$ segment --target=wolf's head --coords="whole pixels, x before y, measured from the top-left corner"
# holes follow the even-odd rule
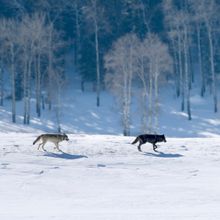
[[[69,138],[68,137],[64,132],[63,136],[63,140],[69,141]]]
[[[164,142],[167,142],[164,134],[162,136]]]

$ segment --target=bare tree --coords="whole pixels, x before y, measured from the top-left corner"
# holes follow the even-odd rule
[[[192,0],[189,0],[190,9],[191,9],[193,15],[192,16],[193,22],[195,27],[196,35],[197,51],[198,63],[199,69],[198,69],[200,77],[201,77],[201,89],[200,93],[202,97],[203,97],[206,91],[206,76],[204,68],[203,70],[203,65],[202,44],[202,31],[204,28],[204,20],[201,13],[198,9],[200,6],[198,8],[198,4],[194,3],[196,2]]]
[[[33,62],[34,62],[35,82],[35,86],[36,106],[36,112],[39,118],[41,115],[41,106],[42,86],[42,77],[43,73],[42,68],[42,61],[45,56],[46,56],[47,52],[47,35],[48,35],[46,26],[45,15],[43,14],[35,14],[33,20],[32,25],[33,29],[36,34],[34,40],[35,40],[34,47],[34,58]]]
[[[186,13],[184,13],[183,20],[183,28],[184,36],[183,40],[184,56],[184,70],[185,74],[184,78],[185,82],[185,87],[187,103],[187,107],[188,119],[190,120],[192,119],[191,115],[191,111],[190,94],[190,83],[191,85],[190,78],[190,70],[189,64],[190,66],[189,59],[189,24],[189,15]]]
[[[191,1],[190,1],[194,11],[194,13],[198,22],[204,23],[205,27],[206,27],[208,40],[209,46],[210,65],[211,77],[212,85],[212,89],[214,105],[214,112],[218,112],[217,85],[217,80],[215,66],[215,58],[214,41],[216,29],[215,30],[218,13],[218,6],[215,1],[216,0],[203,0],[199,2],[201,3],[196,5],[195,6],[195,2]],[[204,84],[202,89],[204,90]]]
[[[20,48],[19,49],[18,40],[18,22],[14,20],[7,20],[6,23],[6,30],[5,41],[4,45],[6,49],[7,57],[8,68],[11,76],[11,87],[12,107],[12,122],[15,123],[16,123],[16,82],[15,84],[16,76],[16,64],[18,52]]]
[[[136,49],[139,41],[135,34],[128,34],[123,37],[117,40],[117,42],[113,44],[112,48],[105,57],[105,66],[107,70],[106,81],[107,86],[109,87],[114,94],[118,100],[122,109],[122,114],[123,132],[125,136],[130,135],[130,111],[131,99],[132,83],[133,75],[136,71],[136,62],[137,54]]]
[[[142,123],[144,132],[152,132],[158,130],[159,101],[159,85],[160,81],[159,78],[163,77],[164,74],[172,72],[172,60],[169,54],[168,46],[162,42],[157,36],[153,34],[149,34],[140,45],[140,49],[138,50],[139,58],[139,76],[143,85],[143,93],[144,103]],[[146,121],[148,117],[148,122]]]
[[[101,82],[100,69],[100,48],[99,37],[101,28],[105,27],[104,9],[102,6],[98,4],[98,0],[89,0],[89,4],[87,5],[83,8],[83,12],[88,24],[92,24],[89,26],[92,26],[92,32],[94,33],[95,37],[95,42],[96,62],[96,91],[97,95],[96,100],[96,105],[99,106],[100,106],[100,91],[101,87],[100,86]]]
[[[141,121],[142,131],[144,132],[148,132],[147,120],[150,114],[148,114],[149,112],[148,106],[149,90],[149,85],[151,85],[149,70],[150,70],[149,61],[148,56],[147,58],[148,53],[147,49],[146,40],[145,43],[141,42],[138,42],[138,47],[137,52],[138,50],[137,57],[137,75],[139,78],[142,84],[142,94],[141,98],[142,98],[141,102],[142,116]]]
[[[82,1],[78,0],[67,0],[69,1],[65,1],[65,7],[68,8],[69,12],[70,10],[73,17],[73,23],[74,41],[74,45],[73,43],[74,49],[74,59],[76,68],[79,68],[79,59],[81,43],[81,27],[82,7],[83,9],[82,5],[83,5]]]
[[[54,84],[53,91],[53,97],[55,104],[54,103],[55,111],[55,116],[57,124],[57,132],[61,132],[62,128],[61,127],[61,113],[62,109],[61,94],[62,89],[65,83],[64,79],[63,78],[63,70],[62,68],[58,68],[53,70],[53,76],[52,76]]]
[[[163,3],[163,11],[165,15],[165,26],[167,30],[169,39],[170,39],[171,50],[173,53],[174,58],[175,56],[175,67],[176,73],[175,71],[176,79],[176,86],[177,96],[179,96],[180,94],[181,100],[181,110],[184,111],[185,109],[185,87],[184,82],[185,84],[184,78],[183,49],[183,25],[182,27],[183,14],[177,11],[177,10],[174,6],[173,0],[164,0]]]
[[[191,120],[191,112],[190,93],[192,77],[192,73],[191,68],[192,70],[190,59],[191,35],[191,20],[192,18],[189,12],[188,6],[185,1],[181,6],[181,8],[177,8],[172,0],[164,0],[163,5],[165,16],[165,20],[168,27],[168,35],[170,39],[173,44],[173,49],[177,48],[176,57],[178,62],[178,68],[176,68],[178,74],[177,81],[181,81],[178,85],[181,96],[181,110],[184,111],[185,109],[185,102],[187,109],[188,119]],[[175,19],[172,18],[175,17]]]
[[[36,111],[39,118],[41,114],[41,109],[40,105],[41,101],[41,87],[42,69],[41,67],[42,59],[48,52],[46,47],[47,45],[47,40],[48,33],[46,28],[45,17],[43,14],[34,14],[31,16],[27,15],[22,17],[20,28],[19,36],[20,41],[19,42],[22,48],[21,52],[22,54],[20,61],[22,65],[23,79],[24,103],[24,124],[30,124],[30,109],[31,87],[31,81],[34,76],[35,78],[35,84],[36,106]]]
[[[0,106],[3,106],[4,98],[4,67],[5,69],[4,60],[6,52],[5,44],[7,28],[6,21],[5,19],[1,19],[0,22]]]
[[[0,59],[0,106],[3,106],[4,100],[3,102],[4,98],[4,69],[2,60],[2,56],[0,55],[1,56]]]
[[[30,120],[30,98],[31,93],[30,89],[31,89],[30,83],[31,79],[31,71],[34,53],[34,34],[32,31],[32,21],[30,17],[26,16],[22,18],[22,22],[20,23],[20,27],[19,38],[20,42],[19,42],[22,47],[22,57],[21,61],[23,68],[22,67],[23,77],[23,87],[24,95],[23,99],[24,105],[24,114],[23,123],[25,124],[29,124]]]
[[[59,50],[64,47],[64,44],[61,38],[61,33],[58,32],[54,27],[53,23],[49,23],[46,30],[48,35],[47,36],[47,42],[46,48],[47,52],[46,57],[47,55],[47,86],[46,84],[47,90],[47,95],[49,110],[53,109],[52,108],[52,104],[53,94],[52,96],[53,88],[53,73],[55,69],[61,65],[62,65],[63,62],[60,62],[60,59],[62,59],[62,54],[60,55],[61,57],[60,58],[58,57],[57,56]]]

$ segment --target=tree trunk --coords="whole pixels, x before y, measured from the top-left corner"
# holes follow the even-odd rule
[[[155,127],[154,125],[155,129],[153,130],[157,131],[159,128],[158,122],[159,110],[159,103],[158,88],[158,74],[159,76],[158,70],[156,70],[155,76],[154,79],[154,88],[155,92],[154,90],[155,94],[154,92],[155,102],[154,101],[155,105],[155,108],[154,106],[155,110],[154,118],[155,120]],[[156,68],[157,69],[157,66]]]
[[[99,108],[100,104],[100,67],[99,52],[99,48],[98,33],[98,29],[97,22],[95,19],[95,39],[96,55],[96,86],[97,98],[97,102],[96,104]]]
[[[153,78],[152,69],[151,64],[152,66],[151,62],[150,62],[149,79],[149,108],[148,113],[149,111],[148,124],[148,128],[149,132],[152,132],[152,117],[153,111],[152,100],[153,96],[152,98],[153,94]]]
[[[12,92],[11,90],[12,94],[12,122],[15,123],[16,123],[16,95],[15,93],[16,91],[15,84],[16,86],[15,81],[15,58],[14,45],[12,44],[10,45],[11,61],[11,86]]]
[[[141,60],[141,75],[140,77],[143,85],[142,96],[143,107],[142,124],[142,129],[143,133],[147,133],[148,129],[147,131],[147,100],[148,102],[147,97],[147,86],[144,75],[145,75],[144,70],[144,58],[142,55]]]
[[[130,134],[130,113],[131,95],[131,91],[132,73],[132,49],[130,49],[129,58],[130,56],[130,63],[128,64],[128,68],[124,67],[124,64],[123,67],[123,126],[124,132],[123,130],[124,136],[129,136]]]
[[[80,32],[79,17],[79,11],[77,3],[77,1],[75,1],[75,19],[76,33],[75,48],[75,54],[74,59],[76,68],[80,67],[79,66],[78,61],[79,63],[79,59],[80,43]]]
[[[178,52],[179,68],[180,79],[181,89],[181,111],[184,111],[185,107],[185,98],[184,79],[183,74],[182,59],[181,44],[181,40],[180,33],[178,33]]]
[[[190,76],[189,78],[190,73],[189,68],[189,55],[188,48],[189,50],[188,45],[188,34],[186,25],[184,25],[184,54],[185,70],[185,86],[186,92],[187,104],[187,108],[188,120],[189,120],[193,119],[191,117],[191,113],[190,96]]]
[[[24,101],[24,113],[23,124],[27,124],[27,95],[28,97],[27,92],[27,79],[28,81],[27,76],[28,66],[27,61],[28,63],[27,58],[25,58],[24,67],[23,79],[23,83],[24,89],[23,87],[24,91],[24,99],[23,97]]]
[[[173,50],[172,48],[174,60],[174,72],[177,76],[176,77],[176,94],[178,98],[180,95],[180,74],[178,62],[178,51],[175,50],[175,46],[176,48],[173,37],[171,40],[172,46]]]
[[[128,130],[128,118],[127,114],[128,110],[127,95],[128,97],[127,91],[127,87],[128,85],[127,80],[127,76],[125,72],[124,74],[124,78],[123,82],[124,86],[123,91],[124,95],[123,96],[123,127],[124,131],[123,132],[124,136],[128,136],[129,131]]]
[[[29,60],[28,64],[28,68],[27,83],[27,121],[26,119],[27,124],[30,124],[30,111],[31,111],[30,107],[31,91],[31,70],[32,62],[32,58],[31,54]]]
[[[217,93],[216,84],[217,86],[216,80],[216,76],[214,62],[214,52],[213,45],[212,34],[211,30],[210,25],[207,24],[208,38],[209,42],[210,56],[211,69],[212,85],[212,89],[214,105],[214,112],[216,113],[218,111],[217,102]]]
[[[4,72],[1,61],[0,62],[0,106],[3,106],[4,102]]]
[[[42,55],[38,54],[35,61],[36,63],[35,67],[36,71],[36,112],[38,117],[42,116],[41,115],[41,109],[40,105],[41,99],[41,56]]]
[[[57,94],[57,101],[56,112],[57,126],[57,130],[60,134],[61,131],[60,118],[60,110],[61,106],[60,97],[60,86],[58,82],[57,88],[58,86],[57,91],[58,89]]]
[[[206,90],[205,81],[205,76],[202,66],[202,60],[201,45],[201,31],[199,25],[197,25],[197,36],[198,56],[199,70],[201,78],[201,91],[200,93],[201,97],[205,97],[204,96]]]
[[[48,109],[51,110],[52,108],[52,58],[53,60],[52,55],[52,30],[50,30],[49,33],[49,43],[48,41],[49,45],[48,58]]]
[[[129,110],[128,101],[128,76],[126,72],[125,71],[124,69],[124,76],[123,85],[124,83],[123,91],[124,95],[123,93],[123,126],[124,132],[123,130],[124,136],[128,136],[129,134],[129,118],[128,114]]]

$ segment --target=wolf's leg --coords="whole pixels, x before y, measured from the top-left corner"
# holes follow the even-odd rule
[[[154,142],[153,147],[153,149],[156,153],[157,146]]]
[[[57,146],[55,147],[58,151],[62,151],[59,149],[59,145],[56,141],[55,145]]]
[[[137,148],[138,148],[139,151],[142,152],[141,147],[142,143],[140,142]]]
[[[40,146],[44,143],[40,143],[38,146],[38,150],[40,150]]]
[[[44,147],[44,146],[46,142],[44,142],[43,141],[42,146],[43,151],[46,151]]]

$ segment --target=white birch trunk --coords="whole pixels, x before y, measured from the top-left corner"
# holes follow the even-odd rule
[[[96,18],[94,22],[95,28],[95,40],[96,56],[96,85],[97,99],[96,104],[99,108],[100,104],[100,66],[99,51],[99,47],[98,32],[98,27]],[[97,14],[96,15],[97,17]]]
[[[187,108],[188,120],[189,120],[193,119],[191,117],[191,111],[190,94],[190,85],[189,68],[189,62],[188,64],[189,60],[188,47],[188,38],[187,36],[188,34],[186,25],[184,25],[184,54],[185,70],[185,86],[187,102]]]
[[[155,102],[154,110],[155,108],[154,117],[154,123],[155,123],[154,127],[155,129],[153,130],[158,131],[159,127],[158,123],[159,109],[159,103],[158,88],[158,78],[159,74],[158,69],[158,64],[156,64],[156,70],[154,78],[154,97],[155,99],[154,104]]]
[[[173,38],[171,38],[172,47],[174,60],[174,73],[177,74],[176,81],[176,94],[178,98],[180,95],[180,89],[181,91],[180,86],[181,83],[180,78],[179,62],[178,59],[178,50],[176,50],[175,46],[176,48],[176,46]]]
[[[57,132],[61,133],[59,132],[61,132],[60,117],[60,110],[61,106],[60,95],[60,89],[61,91],[60,86],[58,82],[57,95],[57,100],[56,113],[57,127]]]
[[[15,91],[16,93],[15,82],[15,57],[14,46],[12,42],[10,45],[11,61],[11,85],[12,101],[12,122],[15,123],[16,123],[16,95]]]
[[[0,106],[3,106],[4,102],[4,71],[2,66],[2,62],[0,60],[0,94],[1,92],[0,97]]]
[[[150,61],[149,76],[149,107],[148,114],[149,112],[148,123],[148,128],[149,132],[152,132],[152,119],[153,109],[152,102],[153,96],[152,98],[153,94],[153,76],[151,63]]]
[[[200,93],[203,98],[206,90],[205,81],[205,76],[202,66],[202,60],[201,45],[201,32],[200,27],[197,23],[197,28],[196,26],[197,32],[197,42],[198,52],[198,56],[199,70],[201,78],[201,93]]]
[[[184,111],[185,107],[185,96],[184,81],[183,73],[182,60],[181,42],[181,39],[180,32],[178,32],[178,52],[179,68],[180,80],[181,88],[180,86],[181,90],[181,111]]]
[[[131,92],[132,74],[133,74],[132,71],[132,48],[130,48],[129,61],[128,68],[124,67],[123,70],[124,74],[123,75],[123,84],[124,82],[123,89],[123,122],[124,132],[123,132],[125,136],[129,136],[130,134],[130,112],[131,96]]]
[[[128,127],[127,129],[128,125],[127,127],[128,122],[127,117],[127,110],[128,112],[127,107],[128,109],[127,102],[127,90],[128,82],[127,84],[128,79],[127,78],[128,76],[124,67],[123,74],[123,132],[124,136],[127,136],[128,134]]]
[[[142,123],[142,131],[145,133],[147,133],[148,129],[147,131],[147,101],[148,103],[147,96],[147,86],[146,81],[144,75],[145,75],[144,70],[144,58],[142,55],[141,60],[141,71],[140,78],[142,82],[143,86],[142,93],[142,103],[143,107],[142,110],[143,108]]]
[[[77,1],[75,1],[75,16],[76,22],[75,20],[76,32],[76,39],[74,47],[75,45],[75,56],[74,58],[76,67],[78,68],[79,64],[78,65],[79,57],[78,59],[79,54],[80,40],[80,32],[79,17],[79,11]]]
[[[35,84],[36,88],[36,112],[38,117],[42,116],[41,115],[41,109],[40,105],[41,101],[41,55],[39,54],[38,53],[35,60],[35,64],[36,78],[36,83],[35,81],[36,85]]]
[[[129,78],[129,74],[128,76],[125,72],[124,77],[124,95],[123,100],[124,98],[123,105],[123,118],[124,136],[126,136],[130,135],[130,106],[129,102],[130,98],[129,95],[130,97],[129,90],[129,86],[130,82],[129,84],[130,79]]]
[[[217,86],[216,78],[214,59],[214,53],[213,42],[211,28],[209,24],[205,25],[207,26],[208,38],[209,42],[210,56],[211,69],[212,85],[212,89],[214,105],[214,112],[216,113],[218,111],[217,100],[217,90],[216,86]]]
[[[49,48],[48,55],[48,82],[49,80],[48,85],[48,109],[51,110],[52,106],[52,64],[53,60],[52,62],[53,57],[52,52],[52,27],[53,29],[52,25],[49,31],[49,35],[48,44]]]
[[[27,58],[26,56],[24,63],[24,67],[23,78],[23,82],[24,98],[24,114],[23,123],[26,124],[27,124],[27,110],[28,112],[27,107],[27,79],[28,63]]]
[[[30,55],[28,63],[28,68],[27,83],[27,113],[26,118],[27,116],[26,123],[29,124],[30,124],[30,107],[31,91],[31,73],[32,59],[32,55]]]

